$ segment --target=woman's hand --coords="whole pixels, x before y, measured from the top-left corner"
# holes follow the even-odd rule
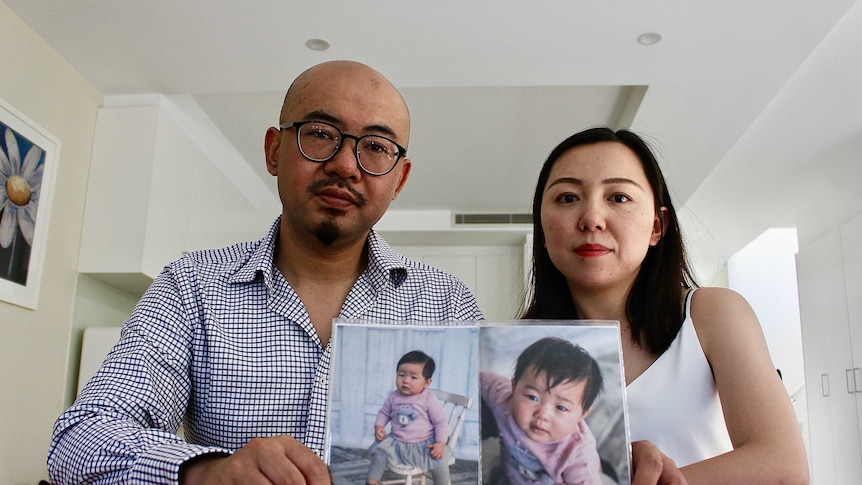
[[[685,478],[672,459],[663,453],[649,441],[637,441],[632,443],[632,485],[687,485]]]

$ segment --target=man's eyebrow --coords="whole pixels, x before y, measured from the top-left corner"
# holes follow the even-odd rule
[[[323,121],[328,122],[334,124],[340,124],[342,121],[335,116],[329,113],[322,111],[314,111],[307,113],[304,117],[305,120],[310,120]]]
[[[325,111],[313,111],[306,114],[304,118],[307,120],[312,120],[323,121],[337,125],[341,125],[342,121],[337,117]],[[363,128],[363,132],[373,132],[378,134],[382,134],[394,139],[398,139],[398,135],[390,128],[387,126],[374,124],[376,125],[370,125]]]

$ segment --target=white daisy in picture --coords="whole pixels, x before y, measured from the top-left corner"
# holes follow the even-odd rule
[[[0,150],[0,212],[0,247],[8,248],[12,243],[19,228],[26,242],[32,247],[34,235],[37,211],[44,168],[44,163],[39,163],[42,158],[43,150],[34,144],[28,151],[22,161],[17,140],[12,130],[7,127],[5,131],[6,151]]]

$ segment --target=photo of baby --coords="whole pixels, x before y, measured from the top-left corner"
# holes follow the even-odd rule
[[[502,326],[481,328],[480,337],[480,384],[483,448],[483,484],[536,485],[573,484],[596,485],[629,483],[621,370],[616,327]],[[599,428],[599,442],[590,426]]]
[[[420,350],[413,350],[403,355],[399,361],[395,380],[396,388],[387,398],[377,415],[374,425],[375,442],[372,446],[372,456],[366,485],[378,485],[388,463],[392,462],[403,467],[412,467],[431,471],[434,483],[449,484],[449,469],[448,462],[452,450],[446,447],[448,436],[448,423],[442,403],[432,391],[428,390],[435,368],[435,360]],[[389,434],[386,425],[391,425]]]
[[[392,484],[455,485],[630,485],[630,463],[619,329],[615,322],[564,321],[560,322],[519,321],[442,323],[335,321],[328,380],[329,394],[326,423],[328,442],[324,456],[334,485],[388,485]]]
[[[334,483],[347,484],[429,483],[447,485],[479,484],[478,328],[462,326],[432,326],[349,324],[337,324],[331,370],[328,430],[331,441],[327,458]]]

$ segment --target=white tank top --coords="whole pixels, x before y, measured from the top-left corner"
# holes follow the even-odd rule
[[[690,314],[691,290],[687,296],[685,304],[685,319],[677,336],[668,349],[642,374],[625,388],[629,415],[631,441],[648,440],[675,461],[676,465],[682,467],[732,450],[732,446],[726,427],[713,376],[696,333]]]

